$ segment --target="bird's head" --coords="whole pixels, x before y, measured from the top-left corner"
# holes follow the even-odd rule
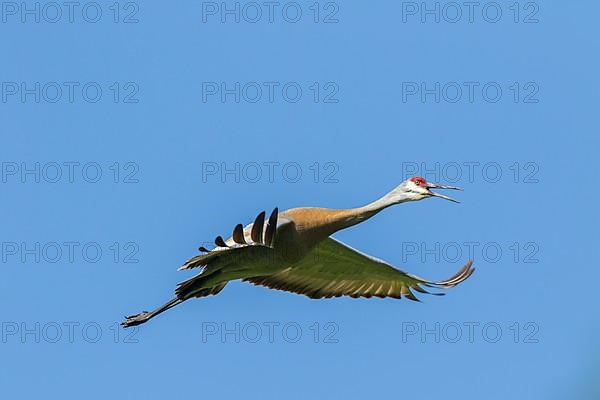
[[[459,201],[444,195],[432,191],[431,189],[440,189],[463,190],[462,188],[451,186],[437,184],[428,182],[423,178],[418,176],[415,176],[403,182],[394,190],[394,194],[402,198],[402,201],[416,201],[431,197],[437,197],[458,203]]]

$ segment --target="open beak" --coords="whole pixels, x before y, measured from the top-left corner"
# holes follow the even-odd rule
[[[451,186],[443,185],[432,183],[427,183],[427,189],[429,190],[429,194],[432,196],[437,197],[448,200],[453,202],[460,203],[460,202],[454,199],[444,195],[431,191],[430,189],[442,189],[459,190],[463,190],[462,188]]]

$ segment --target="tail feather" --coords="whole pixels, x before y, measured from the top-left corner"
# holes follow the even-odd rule
[[[216,258],[217,252],[209,252],[209,253],[198,255],[193,257],[184,263],[178,270],[184,270],[196,268],[200,268],[205,266],[211,261]]]
[[[178,286],[176,290],[176,294],[179,298],[184,299],[188,299],[194,297],[199,298],[217,294],[225,287],[226,283],[219,284],[215,286],[211,287],[202,287],[202,282],[198,279],[193,278],[189,280],[184,282],[183,282]]]

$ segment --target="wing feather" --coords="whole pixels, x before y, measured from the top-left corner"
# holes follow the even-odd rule
[[[336,297],[342,296],[361,297],[390,297],[399,298],[404,297],[413,301],[419,301],[412,290],[424,294],[440,295],[443,293],[430,293],[421,286],[443,289],[454,287],[468,278],[475,270],[472,266],[472,260],[468,261],[457,273],[450,278],[442,281],[430,281],[397,269],[385,262],[360,252],[333,238],[328,238],[315,247],[305,258],[290,268],[272,275],[244,279],[254,284],[305,295],[311,298]]]
[[[267,246],[271,245],[273,240],[275,231],[277,227],[278,210],[277,206],[272,212],[268,220],[266,229],[264,242]]]
[[[244,237],[244,231],[243,226],[242,224],[238,224],[234,229],[232,236],[233,240],[238,244],[243,244],[241,245],[247,244]]]
[[[251,230],[251,238],[253,242],[258,243],[262,243],[263,228],[265,216],[265,212],[263,210],[257,217],[255,220]]]
[[[281,227],[289,223],[289,221],[282,218],[278,220],[278,213],[276,207],[269,219],[267,227],[264,226],[265,212],[261,212],[256,218],[253,224],[249,225],[245,228],[240,224],[236,225],[230,238],[225,241],[221,235],[215,238],[215,248],[209,250],[203,246],[199,247],[199,251],[206,253],[198,255],[185,262],[178,270],[183,270],[195,268],[203,268],[214,262],[219,257],[234,257],[237,251],[244,248],[251,247],[259,247],[272,248],[275,236]],[[252,241],[250,243],[245,239],[247,238]],[[249,231],[249,239],[247,235]]]

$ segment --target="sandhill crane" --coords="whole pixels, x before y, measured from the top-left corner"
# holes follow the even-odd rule
[[[179,270],[201,268],[201,272],[178,285],[175,298],[153,311],[130,316],[121,324],[125,327],[139,325],[159,314],[191,298],[218,294],[229,281],[240,279],[254,284],[305,295],[314,299],[345,296],[358,297],[404,297],[418,302],[411,289],[417,292],[439,295],[444,293],[428,293],[423,287],[448,289],[466,280],[474,271],[471,259],[452,277],[443,281],[429,281],[402,271],[385,262],[362,253],[331,237],[336,232],[365,221],[389,206],[410,201],[416,201],[431,197],[437,197],[456,202],[453,198],[431,191],[431,189],[463,189],[427,182],[423,177],[413,177],[403,182],[393,190],[379,199],[362,207],[342,210],[310,207],[289,209],[281,213],[275,208],[265,225],[265,211],[261,212],[252,223],[244,227],[240,224],[236,225],[231,236],[227,241],[218,235],[215,241],[216,247],[210,250],[200,246],[201,254],[189,259]]]

